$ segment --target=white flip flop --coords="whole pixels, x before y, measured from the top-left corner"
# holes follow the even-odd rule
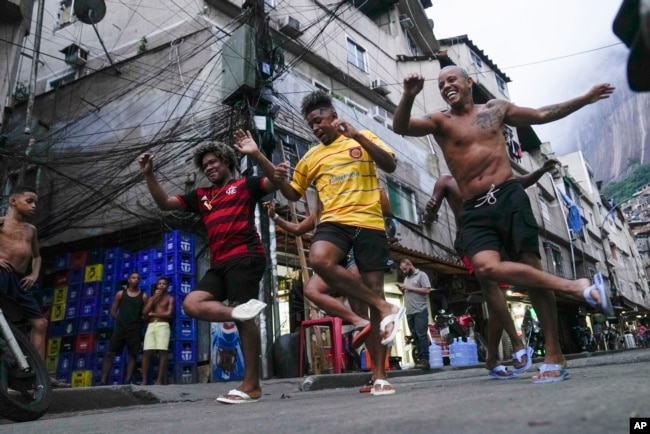
[[[380,344],[388,346],[393,346],[395,337],[401,327],[401,323],[406,311],[405,307],[400,307],[397,313],[390,314],[383,318],[380,323],[380,332],[384,332],[387,325],[394,322],[394,325],[390,335],[383,339]]]
[[[266,307],[266,303],[260,301],[256,299],[252,299],[247,302],[238,306],[234,307],[232,311],[232,315],[233,319],[243,321],[250,320],[258,316],[262,310]]]

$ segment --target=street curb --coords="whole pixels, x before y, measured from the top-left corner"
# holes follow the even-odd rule
[[[53,395],[53,399],[50,407],[47,413],[58,413],[84,411],[117,407],[151,404],[159,402],[155,395],[146,390],[137,390],[132,386],[126,385],[124,386],[106,386],[87,388],[55,389]]]

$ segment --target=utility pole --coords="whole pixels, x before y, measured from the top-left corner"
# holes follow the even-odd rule
[[[248,19],[245,23],[254,30],[254,47],[251,62],[255,72],[255,78],[254,87],[243,90],[242,97],[243,101],[234,100],[236,106],[238,101],[242,110],[240,114],[242,123],[249,125],[255,130],[256,141],[267,157],[271,160],[276,141],[273,130],[273,119],[269,114],[272,103],[272,92],[267,80],[272,76],[271,56],[273,45],[266,12],[264,0],[246,0],[241,8],[248,13]],[[262,339],[262,378],[269,378],[273,375],[272,352],[274,333],[274,322],[279,323],[279,313],[276,308],[274,301],[277,290],[277,280],[273,271],[273,266],[275,262],[271,257],[271,251],[272,247],[270,225],[267,215],[259,206],[256,220],[267,257],[267,269],[262,280],[262,298],[272,309],[271,315],[264,315],[261,333]],[[255,167],[252,171],[256,172],[260,169]]]

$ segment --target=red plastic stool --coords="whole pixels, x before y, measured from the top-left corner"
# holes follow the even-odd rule
[[[300,332],[299,357],[299,369],[302,376],[304,373],[304,359],[306,340],[306,329],[315,326],[328,326],[330,330],[332,345],[333,371],[338,374],[342,372],[342,361],[344,357],[342,338],[342,319],[337,317],[325,317],[315,319],[305,320],[301,322]],[[323,363],[327,363],[326,359]]]

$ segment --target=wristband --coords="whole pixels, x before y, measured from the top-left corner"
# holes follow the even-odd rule
[[[272,220],[276,221],[281,217],[277,214],[275,214],[272,218]]]

